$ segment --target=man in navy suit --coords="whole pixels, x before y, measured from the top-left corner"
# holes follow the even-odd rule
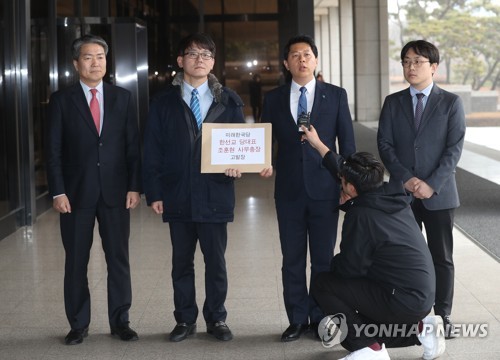
[[[235,204],[234,179],[242,177],[239,170],[229,168],[223,173],[201,173],[202,133],[202,123],[244,123],[241,99],[234,91],[222,85],[211,72],[215,65],[216,46],[209,34],[195,33],[182,38],[178,46],[177,65],[183,70],[177,73],[171,85],[167,86],[151,103],[145,135],[144,148],[144,186],[147,202],[156,214],[161,214],[163,221],[169,223],[170,237],[172,245],[172,279],[174,291],[174,315],[177,323],[169,336],[170,341],[179,342],[196,333],[199,309],[196,302],[195,271],[194,260],[197,243],[202,251],[205,263],[205,301],[203,307],[203,316],[206,323],[207,333],[222,341],[229,341],[234,337],[226,322],[227,312],[225,306],[228,287],[225,253],[227,245],[227,223],[233,221]]]
[[[355,152],[355,142],[346,91],[339,87],[323,82],[316,81],[314,74],[317,64],[318,51],[313,39],[308,36],[301,35],[290,39],[284,49],[284,67],[291,73],[292,81],[267,93],[264,99],[262,122],[272,122],[274,140],[277,147],[275,198],[283,260],[282,273],[285,306],[290,325],[282,335],[281,340],[285,342],[297,340],[310,324],[313,331],[317,332],[317,325],[324,315],[308,291],[306,273],[308,244],[311,264],[311,279],[321,272],[328,271],[333,254],[337,231],[339,196],[339,186],[332,181],[330,173],[322,164],[322,158],[307,142],[301,141],[301,132],[297,122],[300,115],[309,120],[328,147],[336,151],[338,142],[339,152],[344,158]],[[272,176],[272,167],[260,174],[265,177]]]
[[[139,335],[129,327],[129,310],[132,300],[128,245],[130,230],[130,210],[139,205],[141,186],[140,142],[137,119],[131,94],[127,90],[107,84],[102,81],[106,71],[106,57],[108,46],[102,38],[86,34],[72,43],[73,64],[81,80],[72,86],[51,94],[49,106],[48,149],[48,181],[54,209],[60,213],[61,234],[66,256],[64,286],[65,310],[71,329],[65,339],[67,345],[80,344],[87,335],[91,310],[87,273],[87,268],[93,239],[94,225],[97,218],[108,270],[108,316],[112,334],[125,341],[137,340]]]
[[[432,82],[439,63],[439,51],[432,43],[422,40],[408,42],[401,51],[401,57],[404,75],[411,87],[388,96],[385,101],[380,116],[378,134],[378,149],[382,160],[393,179],[403,182],[406,190],[414,196],[412,208],[419,227],[425,226],[428,245],[432,255],[436,276],[436,294],[434,308],[434,314],[443,316],[446,338],[453,337],[453,325],[450,319],[454,288],[453,239],[454,209],[460,205],[455,176],[456,167],[461,155],[465,133],[465,117],[461,98],[440,88]]]

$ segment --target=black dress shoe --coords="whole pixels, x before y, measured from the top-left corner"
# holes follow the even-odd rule
[[[69,332],[65,338],[65,344],[68,345],[74,345],[82,343],[84,338],[88,336],[88,328],[83,328],[85,329],[73,329]]]
[[[128,324],[117,326],[111,328],[111,335],[115,335],[119,337],[121,340],[126,341],[135,341],[139,339],[138,335],[135,331],[130,328]]]
[[[212,335],[219,340],[224,341],[228,341],[233,339],[233,336],[231,331],[227,325],[224,321],[217,321],[219,322],[211,323],[207,323],[207,333]]]
[[[443,315],[445,316],[441,316],[443,320],[444,330],[445,339],[452,339],[456,338],[457,335],[455,333],[455,327],[451,320],[449,315]]]
[[[284,342],[288,342],[293,341],[299,339],[302,334],[308,329],[308,325],[302,324],[291,324],[285,331],[282,335],[281,337],[281,341]]]
[[[170,334],[169,339],[173,342],[178,342],[183,340],[187,338],[187,336],[191,335],[196,333],[196,323],[192,324],[182,323],[178,323],[175,327]]]

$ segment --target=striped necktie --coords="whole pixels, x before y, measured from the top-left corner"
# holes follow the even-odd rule
[[[298,104],[298,108],[297,117],[300,117],[301,114],[307,114],[307,98],[305,92],[306,94],[306,87],[301,87],[300,90],[301,93],[299,99]]]
[[[198,97],[198,90],[193,88],[190,103],[190,107],[195,117],[197,122],[198,128],[200,128],[203,121],[202,119],[200,105]]]
[[[422,93],[418,93],[416,94],[417,98],[417,102],[415,111],[414,122],[415,130],[418,130],[419,127],[421,122],[423,111],[423,97],[426,96]]]

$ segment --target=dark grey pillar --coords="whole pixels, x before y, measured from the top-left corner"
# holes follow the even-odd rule
[[[288,40],[292,37],[300,34],[314,36],[314,2],[311,0],[278,0],[279,26],[279,38],[280,58],[282,61],[283,49]]]

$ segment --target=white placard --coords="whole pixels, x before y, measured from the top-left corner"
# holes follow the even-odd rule
[[[211,161],[212,165],[235,164],[265,164],[265,128],[236,128],[234,129],[212,129],[212,138]]]
[[[224,172],[225,169],[230,168],[238,169],[243,172],[259,172],[263,169],[271,166],[271,124],[238,124],[204,123],[202,130],[202,160],[201,169],[202,173]]]

